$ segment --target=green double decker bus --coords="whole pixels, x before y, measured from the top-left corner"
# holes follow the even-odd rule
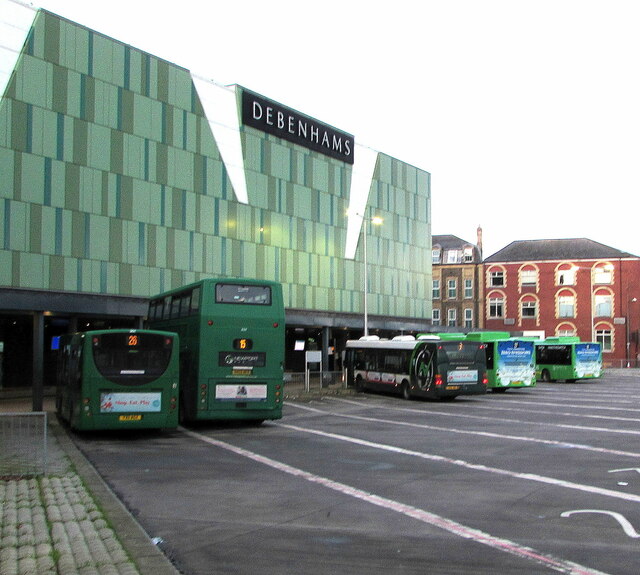
[[[534,346],[535,340],[513,337],[507,332],[472,332],[466,335],[466,340],[484,342],[486,346],[488,388],[494,392],[503,392],[511,388],[522,388],[536,386],[536,372]]]
[[[58,343],[56,409],[58,416],[76,430],[96,430],[174,428],[178,426],[179,373],[178,350],[178,338],[177,334],[158,331],[117,329],[83,332],[61,336]]]
[[[249,279],[217,279],[209,278],[180,288],[160,294],[150,300],[148,319],[149,327],[178,333],[180,337],[180,420],[184,422],[203,420],[251,420],[259,422],[269,419],[280,419],[282,414],[285,340],[285,316],[282,287],[279,283]]]
[[[601,344],[596,342],[581,342],[579,337],[552,337],[535,343],[536,357],[536,374],[539,379],[545,382],[563,380],[569,382],[574,382],[579,379],[587,379],[600,378],[603,370]]]

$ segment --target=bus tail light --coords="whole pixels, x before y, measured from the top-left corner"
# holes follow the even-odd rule
[[[278,328],[279,327],[279,323],[278,322],[274,322],[273,325],[274,328]]]
[[[276,403],[280,402],[281,400],[281,386],[280,384],[276,384],[275,388],[276,392],[275,390]]]
[[[83,409],[83,415],[90,417],[92,416],[90,405],[91,399],[87,397],[86,397],[82,399]]]
[[[443,380],[441,375],[440,374],[436,374],[435,377],[435,385],[437,388],[442,387],[443,383]]]
[[[207,389],[207,385],[205,384],[201,384],[200,389],[200,403],[205,405],[206,401]]]
[[[486,373],[483,374],[482,384],[486,386],[489,382],[488,377]]]

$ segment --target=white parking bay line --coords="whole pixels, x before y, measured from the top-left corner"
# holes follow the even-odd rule
[[[501,551],[542,565],[558,572],[573,575],[606,575],[602,572],[568,561],[562,560],[506,539],[493,536],[480,530],[469,527],[427,511],[367,492],[351,486],[303,470],[219,440],[186,429],[180,428],[186,434],[196,439],[270,467],[279,471],[322,486],[345,495],[364,501],[368,503],[406,516],[446,531],[460,537],[471,540]],[[295,426],[281,425],[288,428],[297,429]],[[300,427],[300,431],[306,431]]]
[[[486,472],[508,477],[536,482],[557,487],[561,487],[579,491],[633,502],[640,503],[640,496],[633,494],[598,487],[531,473],[518,472],[469,462],[459,459],[454,459],[439,455],[411,450],[391,445],[372,442],[354,437],[281,423],[275,423],[275,425],[305,433],[312,434],[350,443],[436,462],[448,464],[476,471]]]

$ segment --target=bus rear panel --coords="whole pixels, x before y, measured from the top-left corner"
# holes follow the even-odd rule
[[[282,290],[279,283],[245,279],[208,279],[159,295],[150,302],[149,322],[152,327],[174,331],[180,335],[181,395],[181,420],[186,422],[200,420],[252,420],[257,422],[282,418],[285,323]]]
[[[536,383],[534,343],[533,339],[512,338],[508,332],[472,332],[466,335],[467,340],[480,341],[486,343],[486,349],[488,384],[488,389],[497,392],[503,392],[511,388],[533,387]]]
[[[143,330],[100,330],[61,336],[57,375],[56,410],[60,418],[68,423],[73,430],[95,430],[176,428],[178,424],[179,402],[179,389],[178,336],[173,333]]]

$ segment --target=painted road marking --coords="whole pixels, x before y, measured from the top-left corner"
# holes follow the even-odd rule
[[[542,565],[558,572],[573,575],[607,575],[602,572],[568,561],[562,560],[506,539],[493,536],[480,530],[469,527],[425,510],[367,492],[351,486],[303,470],[219,440],[179,427],[181,431],[196,439],[265,465],[282,472],[328,488],[336,492],[364,501],[368,503],[406,516],[446,531],[456,536],[471,540],[498,550]]]
[[[574,514],[587,513],[591,513],[608,515],[614,518],[621,526],[626,534],[631,538],[640,538],[640,534],[636,531],[632,525],[622,514],[606,510],[601,510],[585,509],[583,510],[578,510],[563,512],[560,516],[564,518],[569,517]]]
[[[595,447],[583,444],[579,444],[560,441],[540,439],[523,436],[519,436],[472,430],[465,430],[419,423],[390,420],[321,410],[300,404],[290,404],[291,406],[302,410],[314,412],[325,415],[393,425],[411,427],[464,435],[468,435],[499,439],[503,439],[548,445],[555,447],[568,448],[621,456],[627,457],[631,457],[636,459],[640,457],[640,452],[632,452]]]
[[[354,444],[394,453],[411,456],[430,461],[448,464],[476,471],[485,472],[517,479],[526,480],[588,493],[632,502],[640,504],[640,495],[636,495],[598,487],[530,473],[516,472],[504,469],[473,463],[458,459],[454,459],[438,455],[415,451],[391,445],[378,443],[349,436],[316,430],[288,424],[274,422],[273,425],[286,428],[304,433],[316,435]]]
[[[497,418],[493,417],[429,410],[429,411],[407,408],[400,408],[377,404],[375,405],[370,404],[364,405],[360,402],[349,400],[334,398],[327,398],[328,400],[351,404],[374,409],[384,409],[392,411],[398,411],[423,415],[442,415],[448,417],[454,417],[466,419],[474,419],[486,421],[495,422]],[[609,433],[636,435],[640,435],[640,431],[636,430],[624,430],[585,426],[545,422],[545,428],[556,427],[566,429],[570,429],[588,431],[597,431]],[[527,424],[528,425],[535,424],[536,422],[520,420],[516,419],[500,418],[500,422],[505,423]],[[297,404],[285,403],[291,405],[300,406]]]

